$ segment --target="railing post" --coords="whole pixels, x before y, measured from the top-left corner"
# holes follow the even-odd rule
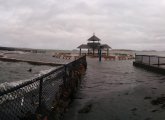
[[[66,88],[66,77],[67,73],[66,72],[67,67],[68,66],[64,65],[64,70],[63,83]]]
[[[149,57],[149,66],[150,64],[150,55]]]
[[[158,68],[160,64],[160,58],[158,56]]]
[[[39,85],[39,108],[41,108],[42,100],[42,94],[43,82],[43,78],[41,78]]]

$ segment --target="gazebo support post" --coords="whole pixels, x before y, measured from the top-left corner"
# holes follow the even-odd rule
[[[109,56],[109,48],[107,48],[107,56]]]
[[[81,47],[80,49],[80,53],[79,53],[81,57]]]
[[[101,62],[102,55],[102,51],[100,47],[99,49],[99,62]]]

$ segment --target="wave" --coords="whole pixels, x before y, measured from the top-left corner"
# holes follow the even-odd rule
[[[23,83],[31,80],[38,77],[48,73],[54,69],[55,68],[50,68],[52,69],[42,70],[38,73],[40,74],[36,74],[32,77],[27,79],[18,80],[18,81],[9,82],[5,82],[0,84],[0,92],[3,91],[5,91],[11,88],[19,85]]]

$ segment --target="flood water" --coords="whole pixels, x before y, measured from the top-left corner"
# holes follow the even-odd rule
[[[151,72],[146,71],[140,68],[133,67],[132,60],[122,61],[106,61],[98,62],[98,59],[87,58],[88,66],[86,73],[83,79],[82,78],[82,83],[80,89],[76,95],[73,102],[69,108],[68,112],[65,114],[64,119],[67,120],[165,120],[165,109],[158,105],[152,105],[151,102],[154,99],[161,96],[165,96],[165,76]],[[92,105],[91,109],[86,113],[79,113],[79,111],[87,105]]]
[[[45,72],[50,69],[55,68],[51,66],[41,65],[32,65],[28,63],[24,62],[4,62],[0,61],[0,83],[8,82],[12,82],[16,81],[29,79],[36,76]],[[31,69],[31,72],[29,72],[29,69]]]

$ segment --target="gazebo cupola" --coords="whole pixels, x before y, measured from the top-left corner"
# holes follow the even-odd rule
[[[94,33],[93,36],[88,39],[88,43],[87,44],[91,49],[92,47],[93,53],[94,55],[94,50],[99,48],[100,44],[101,45],[99,41],[102,41],[97,37],[95,35]]]

